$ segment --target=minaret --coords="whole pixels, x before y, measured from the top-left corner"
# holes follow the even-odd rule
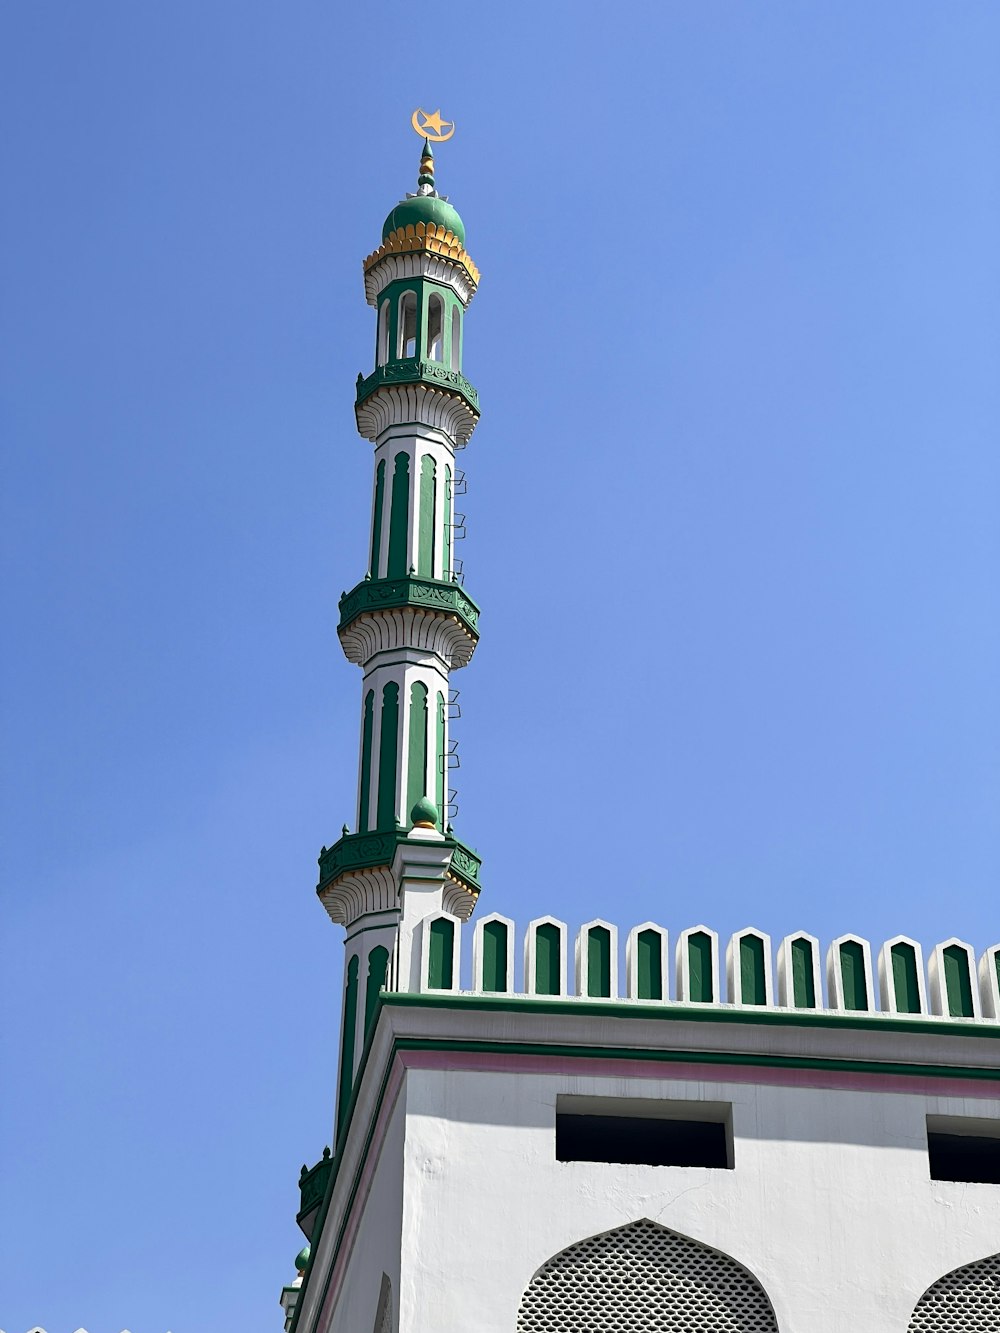
[[[465,229],[456,209],[435,189],[433,149],[425,140],[415,192],[394,206],[382,229],[382,244],[363,262],[366,300],[377,311],[374,371],[358,377],[355,409],[359,433],[374,444],[372,515],[366,574],[340,601],[338,634],[347,659],[362,668],[359,768],[356,828],[321,853],[318,894],[332,919],[347,928],[337,1126],[342,1123],[380,988],[424,989],[429,979],[420,975],[421,934],[435,920],[469,919],[479,892],[479,858],[455,837],[448,820],[450,672],[468,664],[478,640],[478,608],[465,592],[456,569],[454,496],[462,475],[456,466],[456,451],[465,447],[479,419],[478,395],[462,374],[463,324],[480,275],[464,247]]]

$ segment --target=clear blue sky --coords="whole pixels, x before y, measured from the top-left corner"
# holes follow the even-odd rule
[[[342,940],[314,898],[315,856],[353,816],[360,677],[335,640],[336,598],[364,573],[372,452],[352,426],[353,379],[372,365],[373,315],[363,301],[360,264],[418,166],[410,110],[440,106],[459,131],[437,154],[439,183],[461,210],[483,279],[467,325],[466,372],[480,390],[484,419],[467,453],[467,587],[484,609],[481,649],[461,677],[459,833],[485,856],[483,905],[512,914],[735,928],[914,935],[928,946],[955,933],[982,948],[1000,936],[1000,247],[1000,6],[972,1],[540,3],[464,5],[29,0],[5,6],[2,21],[2,361],[5,774],[0,1328],[101,1333],[274,1333],[296,1249],[297,1170],[330,1139]]]

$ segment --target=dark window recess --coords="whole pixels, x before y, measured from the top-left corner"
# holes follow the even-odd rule
[[[661,1166],[689,1166],[731,1168],[726,1124],[716,1122],[595,1115],[556,1114],[556,1157],[562,1161],[583,1161]]]
[[[1000,1184],[1000,1137],[958,1134],[928,1130],[928,1145],[931,1179],[949,1181]]]

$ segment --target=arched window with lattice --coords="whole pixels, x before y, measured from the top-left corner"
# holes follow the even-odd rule
[[[995,1254],[951,1271],[936,1281],[920,1298],[909,1321],[908,1333],[955,1333],[958,1329],[966,1333],[995,1333],[1000,1327],[1000,1254]]]
[[[778,1333],[771,1302],[754,1275],[729,1256],[645,1218],[573,1244],[543,1264],[523,1293],[517,1321],[517,1333],[549,1333],[561,1329],[582,1333],[687,1333],[695,1329],[711,1329],[713,1333]]]

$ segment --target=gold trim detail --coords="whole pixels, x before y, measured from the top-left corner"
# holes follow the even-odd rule
[[[381,246],[364,260],[362,270],[366,273],[388,254],[415,251],[423,251],[435,253],[458,264],[465,270],[474,286],[478,286],[480,271],[456,236],[442,225],[419,223],[402,226],[390,234]]]
[[[432,113],[428,114],[418,107],[411,116],[411,125],[416,133],[427,140],[437,143],[445,142],[453,136],[455,131],[455,123],[443,120],[439,109]]]

